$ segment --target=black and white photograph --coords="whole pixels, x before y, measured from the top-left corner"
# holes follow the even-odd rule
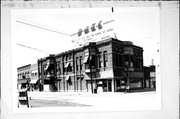
[[[63,111],[72,111],[71,107],[78,107],[79,111],[86,110],[98,111],[105,110],[109,111],[114,110],[137,110],[160,109],[161,104],[160,97],[160,73],[159,69],[160,53],[159,48],[160,40],[159,9],[155,7],[153,8],[118,8],[111,7],[107,8],[96,8],[62,9],[40,9],[42,10],[33,9],[25,10],[21,9],[12,11],[12,30],[11,28],[13,43],[13,59],[16,70],[14,80],[16,88],[15,105],[21,109],[22,107],[31,108],[39,108],[58,107],[63,109]]]
[[[179,65],[178,46],[177,35],[179,32],[177,17],[178,2],[130,2],[115,2],[88,1],[84,2],[76,1],[52,2],[48,1],[44,2],[17,2],[2,2],[2,24],[1,67],[1,108],[2,114],[1,118],[14,119],[42,118],[46,119],[51,118],[55,119],[58,118],[67,119],[76,118],[80,119],[101,118],[107,119],[111,118],[144,119],[176,119],[179,115]]]

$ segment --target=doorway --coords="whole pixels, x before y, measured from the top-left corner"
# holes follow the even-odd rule
[[[112,79],[107,79],[103,80],[103,92],[111,92],[112,90]]]

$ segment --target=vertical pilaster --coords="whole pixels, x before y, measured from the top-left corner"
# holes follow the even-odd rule
[[[111,89],[112,87],[112,92],[115,92],[115,78],[112,78]]]
[[[107,88],[107,92],[109,92],[109,88],[107,87],[109,87],[108,83],[108,79],[106,79]]]
[[[117,92],[117,79],[114,78],[114,92]]]

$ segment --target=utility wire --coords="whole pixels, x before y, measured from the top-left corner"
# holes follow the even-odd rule
[[[46,54],[50,54],[46,52],[38,49],[36,48],[30,47],[25,45],[19,44],[17,42],[17,45],[27,48],[31,49],[42,52]]]
[[[71,36],[71,35],[64,33],[54,30],[46,28],[36,25],[35,25],[28,23],[22,21],[16,20],[16,22],[20,22],[19,23],[31,26],[45,30],[57,33],[69,36]]]

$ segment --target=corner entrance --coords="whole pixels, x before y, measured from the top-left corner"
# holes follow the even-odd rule
[[[103,91],[104,92],[112,92],[112,79],[106,79],[104,80],[103,81],[102,85]]]

